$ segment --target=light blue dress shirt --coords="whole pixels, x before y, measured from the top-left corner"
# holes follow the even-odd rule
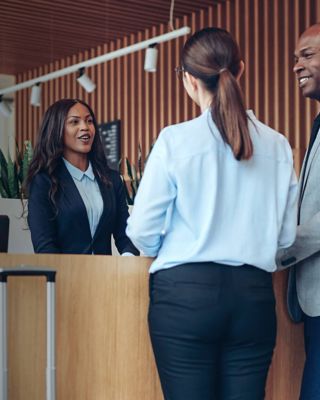
[[[250,264],[268,271],[276,271],[275,256],[277,249],[290,246],[294,242],[296,231],[296,219],[297,181],[293,166],[292,151],[286,138],[256,119],[253,113],[249,111],[249,129],[254,149],[251,160],[238,161],[234,158],[231,148],[222,139],[216,126],[212,120],[210,112],[206,110],[201,116],[192,120],[165,128],[161,133],[150,155],[135,201],[132,214],[128,220],[127,234],[138,249],[148,256],[156,257],[150,268],[150,273],[163,269],[190,262],[214,262],[232,265]]]
[[[72,177],[86,208],[90,229],[92,238],[94,235],[97,227],[102,214],[104,205],[99,186],[93,172],[92,166],[90,162],[88,167],[86,171],[84,172],[74,166],[65,159],[63,159],[65,165]]]

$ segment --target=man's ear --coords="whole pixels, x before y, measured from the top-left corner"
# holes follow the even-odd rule
[[[194,77],[194,76],[187,72],[185,72],[185,77],[187,80],[191,85],[196,92],[198,89],[198,83],[199,85],[198,79]]]

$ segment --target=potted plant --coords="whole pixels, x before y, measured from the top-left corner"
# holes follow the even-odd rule
[[[127,157],[124,158],[125,167],[126,171],[126,178],[123,174],[121,176],[123,183],[127,202],[129,210],[130,215],[132,208],[134,204],[135,197],[137,193],[143,174],[143,171],[146,164],[148,158],[150,154],[154,143],[152,143],[151,147],[148,153],[143,161],[142,154],[140,143],[138,146],[138,154],[137,163],[135,164],[129,161]],[[112,255],[118,255],[118,252],[116,248],[113,239],[112,242]],[[119,163],[121,164],[122,159]]]
[[[33,152],[32,146],[30,141],[25,141],[23,149],[21,151],[16,145],[16,153],[14,161],[8,154],[7,159],[0,149],[0,214],[9,216],[10,221],[9,236],[9,246],[8,251],[14,253],[28,253],[33,252],[30,234],[24,217],[23,216],[24,209],[22,191],[22,185],[27,174],[28,168],[32,158]]]
[[[24,148],[21,152],[16,145],[16,157],[13,161],[9,153],[7,159],[0,148],[0,194],[1,198],[22,199],[22,185],[27,175],[28,168],[32,158],[33,152],[31,141],[24,141]]]
[[[143,174],[144,168],[147,162],[149,156],[152,150],[154,143],[152,143],[151,147],[148,153],[143,160],[142,153],[140,143],[138,146],[138,156],[136,164],[131,163],[127,157],[125,159],[126,172],[129,179],[126,181],[124,177],[122,177],[123,179],[126,196],[128,207],[133,206],[135,197],[137,193]]]

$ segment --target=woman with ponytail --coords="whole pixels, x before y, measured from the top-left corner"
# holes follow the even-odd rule
[[[181,66],[177,70],[182,74],[184,87],[191,98],[201,108],[201,115],[192,120],[167,127],[161,132],[149,158],[136,199],[133,212],[128,221],[127,233],[135,245],[148,256],[155,257],[150,269],[149,330],[165,400],[263,400],[266,378],[271,361],[276,337],[275,303],[271,273],[276,270],[275,257],[278,248],[288,247],[294,241],[296,226],[296,200],[297,186],[291,150],[286,138],[257,120],[252,111],[246,111],[239,83],[244,67],[237,44],[227,31],[217,28],[206,28],[196,33],[188,39],[183,48]]]

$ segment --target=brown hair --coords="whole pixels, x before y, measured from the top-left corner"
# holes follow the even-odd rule
[[[192,35],[185,43],[182,53],[182,67],[184,71],[201,80],[208,91],[212,93],[213,97],[211,107],[211,112],[212,118],[220,132],[223,139],[231,148],[236,159],[239,160],[250,159],[253,153],[253,147],[248,128],[248,118],[244,103],[241,89],[236,79],[241,69],[241,59],[239,47],[229,32],[223,29],[217,28],[205,28]]]

